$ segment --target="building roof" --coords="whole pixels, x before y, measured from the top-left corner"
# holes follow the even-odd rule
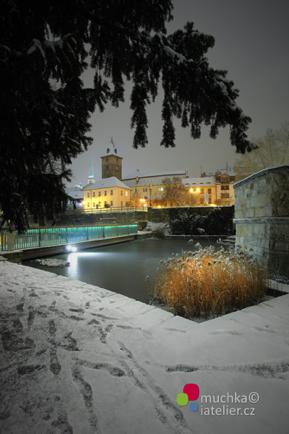
[[[74,187],[68,188],[66,189],[66,193],[71,199],[78,200],[83,199],[83,191],[82,187],[76,186]]]
[[[170,177],[177,176],[186,176],[187,174],[188,173],[184,170],[180,171],[166,171],[159,173],[143,173],[139,171],[136,171],[123,179],[125,181],[130,180],[134,180],[137,178],[144,178],[163,177],[161,178],[172,176]]]
[[[155,174],[145,174],[137,173],[133,176],[124,178],[123,180],[125,181],[127,185],[131,187],[134,186],[160,185],[163,183],[163,179],[169,177],[169,178],[176,177],[183,177],[187,176],[185,171],[166,171],[168,172],[164,172]]]
[[[203,177],[189,178],[185,178],[182,180],[183,184],[187,186],[196,185],[212,185],[216,183],[214,175],[209,177]]]
[[[234,183],[234,187],[238,187],[243,184],[251,181],[256,178],[264,175],[271,172],[279,172],[284,171],[289,172],[289,165],[276,165],[278,166],[273,166],[262,169]]]
[[[89,184],[84,187],[84,190],[88,190],[100,188],[109,188],[118,187],[122,188],[127,189],[130,187],[124,183],[117,178],[115,177],[108,177],[110,178],[106,178],[98,180],[96,182]]]

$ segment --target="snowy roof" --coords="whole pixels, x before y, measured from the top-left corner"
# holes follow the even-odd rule
[[[129,180],[133,180],[136,178],[145,178],[162,177],[167,177],[172,176],[170,177],[177,176],[186,176],[187,174],[186,170],[181,170],[183,171],[166,171],[159,173],[143,173],[139,171],[136,171],[125,178],[122,180],[126,181]]]
[[[255,178],[263,175],[269,172],[279,171],[286,170],[284,171],[289,171],[289,165],[276,165],[278,166],[273,166],[262,169],[234,183],[234,187],[237,187],[245,183],[250,181]]]
[[[115,177],[108,177],[110,178],[106,178],[102,179],[90,184],[87,184],[84,188],[84,190],[87,190],[101,188],[107,188],[118,187],[128,189],[129,187],[124,183],[117,178]]]
[[[73,199],[83,199],[83,189],[81,187],[75,186],[76,187],[68,188],[66,190],[66,194],[72,198]]]
[[[163,183],[163,179],[168,177],[171,178],[176,177],[181,178],[186,176],[186,171],[176,171],[178,172],[166,171],[168,172],[164,172],[156,174],[144,174],[146,175],[138,174],[136,172],[135,176],[128,178],[124,179],[127,185],[131,187],[137,185],[137,186],[154,185],[160,185]]]
[[[188,185],[186,186],[195,185],[212,185],[216,183],[214,175],[209,177],[202,177],[190,178],[186,178],[182,180],[183,184]]]

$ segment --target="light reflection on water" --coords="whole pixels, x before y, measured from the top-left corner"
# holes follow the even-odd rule
[[[53,257],[60,259],[64,259],[70,263],[69,267],[60,267],[50,268],[41,266],[34,261],[28,261],[27,265],[33,266],[50,271],[108,289],[147,303],[151,298],[153,288],[156,274],[161,260],[167,258],[173,253],[181,253],[185,250],[194,250],[194,244],[186,242],[188,240],[166,240],[146,239],[90,249],[86,251],[77,252],[58,255]]]

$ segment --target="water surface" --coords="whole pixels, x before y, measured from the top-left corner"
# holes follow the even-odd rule
[[[165,240],[151,239],[145,239],[107,246],[102,247],[98,247],[84,251],[53,256],[50,258],[65,259],[70,263],[70,267],[48,267],[38,264],[35,260],[27,261],[26,264],[40,269],[52,272],[111,290],[147,303],[151,300],[154,283],[157,272],[160,265],[160,260],[167,258],[173,254],[180,253],[185,250],[195,250],[194,243],[188,241],[184,239]],[[210,241],[206,241],[202,243],[208,245]]]

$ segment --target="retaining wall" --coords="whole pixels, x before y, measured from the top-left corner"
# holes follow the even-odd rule
[[[250,176],[240,181],[235,184],[235,217],[234,221],[236,225],[236,245],[248,250],[266,266],[270,274],[279,275],[289,277],[289,166],[279,166],[265,169]]]

